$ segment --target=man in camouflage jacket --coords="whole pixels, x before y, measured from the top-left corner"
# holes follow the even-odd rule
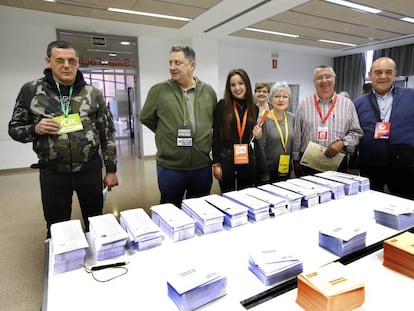
[[[86,232],[89,228],[88,217],[102,214],[103,204],[102,190],[104,185],[109,190],[118,184],[116,172],[117,167],[116,150],[114,142],[114,127],[112,117],[99,90],[86,84],[82,74],[78,69],[79,65],[78,53],[76,49],[71,43],[63,41],[55,41],[48,44],[46,62],[48,66],[44,71],[44,77],[23,85],[17,98],[12,117],[9,123],[9,134],[14,140],[24,143],[31,142],[39,160],[41,192],[44,216],[47,223],[48,237],[50,237],[50,226],[54,223],[71,219],[71,210],[73,191],[76,191],[79,200]],[[104,163],[106,171],[105,177],[102,176],[102,158]],[[73,126],[65,127],[68,123]]]

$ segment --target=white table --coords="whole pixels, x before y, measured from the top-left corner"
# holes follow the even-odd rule
[[[263,285],[248,268],[248,256],[253,249],[268,247],[276,248],[282,252],[292,253],[302,259],[305,271],[339,259],[338,257],[318,246],[318,230],[328,223],[337,224],[359,224],[367,230],[367,246],[375,244],[400,232],[375,223],[373,208],[377,205],[387,201],[397,203],[414,204],[414,202],[386,194],[373,191],[369,191],[335,200],[259,222],[250,222],[245,225],[206,235],[197,235],[191,239],[175,242],[166,237],[161,246],[143,251],[133,251],[127,257],[128,263],[128,274],[106,283],[99,283],[82,269],[53,275],[53,262],[48,255],[49,245],[47,245],[44,297],[42,308],[49,311],[82,310],[167,310],[179,310],[168,296],[166,282],[170,275],[194,266],[208,265],[227,275],[227,295],[204,306],[199,310],[246,310],[240,302],[260,294],[273,287]],[[295,310],[300,307],[295,303],[295,289],[254,308],[254,310],[264,310],[268,304],[281,302],[285,311],[285,302]]]

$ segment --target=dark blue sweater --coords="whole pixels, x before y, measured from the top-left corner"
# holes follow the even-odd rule
[[[393,101],[390,119],[391,125],[389,139],[374,139],[374,133],[376,124],[378,120],[374,112],[370,103],[371,96],[376,104],[375,95],[371,92],[358,98],[354,102],[359,118],[360,124],[364,132],[364,135],[360,142],[359,149],[360,163],[361,167],[374,166],[383,166],[387,164],[389,156],[389,148],[390,144],[408,144],[414,148],[414,89],[395,87],[392,92],[393,96]]]

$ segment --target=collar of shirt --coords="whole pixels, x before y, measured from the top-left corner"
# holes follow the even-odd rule
[[[332,97],[327,101],[325,101],[320,97],[319,96],[316,92],[316,94],[318,101],[319,104],[331,104],[333,101],[335,97],[336,93],[337,92],[334,92]]]

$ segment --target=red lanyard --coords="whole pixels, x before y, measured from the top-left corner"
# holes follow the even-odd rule
[[[239,135],[239,140],[241,144],[242,142],[242,138],[245,130],[247,119],[247,106],[245,111],[244,113],[242,126],[240,123],[240,117],[235,102],[233,102],[233,106],[236,118],[237,124],[238,133]]]
[[[335,95],[333,102],[324,118],[323,116],[322,118],[322,112],[318,102],[316,94],[314,94],[314,100],[315,106],[321,119],[323,124],[324,124],[329,117],[333,110],[337,101],[337,95]]]

